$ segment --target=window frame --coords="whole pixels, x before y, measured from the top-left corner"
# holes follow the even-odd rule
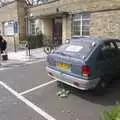
[[[90,13],[83,13],[85,14],[81,13],[83,14],[74,14],[72,20],[72,35],[73,37],[80,36],[81,37],[82,36],[89,37],[90,35]],[[75,34],[75,31],[79,32],[76,30],[75,29],[75,22],[79,22],[81,24],[77,25],[76,24],[76,29],[77,27],[80,28],[79,31],[80,34],[79,35]],[[84,31],[88,32],[88,35],[83,34],[83,32],[86,32]],[[88,25],[86,24],[82,24],[85,22],[88,21]],[[87,30],[84,30],[83,27],[87,27]],[[77,19],[77,17],[78,17],[78,18]],[[87,17],[87,18],[86,19],[86,17]]]
[[[19,30],[19,28],[18,21],[10,20],[11,21],[6,21],[2,22],[2,30],[3,28],[2,32],[4,36],[14,36],[12,35],[18,34]],[[11,23],[11,27],[10,25]],[[12,29],[12,33],[11,31]]]
[[[115,43],[117,47],[118,50],[120,50],[120,48],[117,43],[120,43],[120,40],[116,40]]]
[[[35,20],[31,20],[30,23],[30,35],[36,35],[35,24]]]

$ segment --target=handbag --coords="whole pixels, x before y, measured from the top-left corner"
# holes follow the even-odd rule
[[[8,60],[8,56],[6,52],[5,51],[2,55],[2,60],[4,61]]]

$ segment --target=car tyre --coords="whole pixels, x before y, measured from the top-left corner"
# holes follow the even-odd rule
[[[103,79],[102,77],[100,81],[93,91],[93,94],[96,95],[103,95],[106,88],[108,84],[107,80],[105,78]]]

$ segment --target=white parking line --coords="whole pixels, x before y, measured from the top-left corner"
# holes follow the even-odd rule
[[[8,70],[13,69],[22,65],[22,63],[20,64],[7,65],[9,66],[7,67],[4,66],[0,67],[0,71]],[[41,60],[33,61],[29,61],[23,62],[24,65],[27,65],[41,62],[45,61],[45,59],[39,59]]]
[[[46,119],[49,120],[57,120],[51,116],[40,108],[38,107],[30,101],[28,100],[24,97],[18,93],[10,87],[3,82],[1,81],[0,80],[0,84],[12,94],[17,97],[17,98],[23,102],[28,106],[38,113]]]
[[[46,86],[55,82],[57,81],[55,80],[48,82],[41,85],[39,85],[33,88],[20,93],[18,94],[23,95],[33,91]]]
[[[6,67],[4,67],[2,68],[0,68],[0,71],[12,69],[9,67],[4,68]]]
[[[46,60],[45,58],[42,59],[34,61],[29,61],[25,63],[27,64],[32,64],[42,62]]]

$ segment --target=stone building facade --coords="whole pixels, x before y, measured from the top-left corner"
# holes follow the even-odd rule
[[[53,37],[57,37],[56,32],[63,32],[57,36],[62,35],[61,39],[63,43],[67,39],[71,39],[71,37],[76,36],[105,36],[120,37],[120,1],[118,0],[84,0],[53,0],[45,4],[42,4],[34,6],[29,9],[34,19],[37,20],[39,19],[41,23],[39,27],[45,35],[51,37],[50,39],[56,39]],[[62,23],[61,31],[55,29],[59,23],[60,21]],[[59,21],[58,23],[55,24],[55,21]]]
[[[14,0],[5,5],[0,7],[0,33],[4,38],[5,39],[7,40],[8,44],[8,49],[13,50],[16,48],[14,47],[19,47],[19,40],[23,40],[27,33],[26,32],[26,17],[25,19],[26,13],[26,8],[27,8],[26,4],[24,0],[20,0],[16,1]]]
[[[120,1],[118,0],[65,0],[40,0],[36,4],[36,0],[32,2],[35,3],[31,6],[27,6],[26,2],[25,0],[16,0],[18,1],[14,1],[9,4],[5,6],[0,8],[0,30],[2,35],[4,35],[7,40],[14,45],[14,40],[16,40],[16,44],[19,44],[19,41],[24,39],[25,36],[31,34],[36,35],[37,33],[42,32],[45,37],[46,35],[46,39],[55,41],[59,41],[60,44],[65,42],[66,39],[71,39],[71,37],[78,36],[105,36],[120,37]],[[11,21],[15,22],[14,23],[13,25],[14,29],[13,32],[11,27],[6,28],[7,24],[12,24]],[[27,0],[27,1],[31,1],[31,0]]]
[[[98,13],[100,12],[96,13],[93,13],[92,16],[91,27],[90,31],[91,35],[96,36],[111,36],[120,38],[120,10],[111,10],[109,11],[105,11],[101,13],[102,12]]]

